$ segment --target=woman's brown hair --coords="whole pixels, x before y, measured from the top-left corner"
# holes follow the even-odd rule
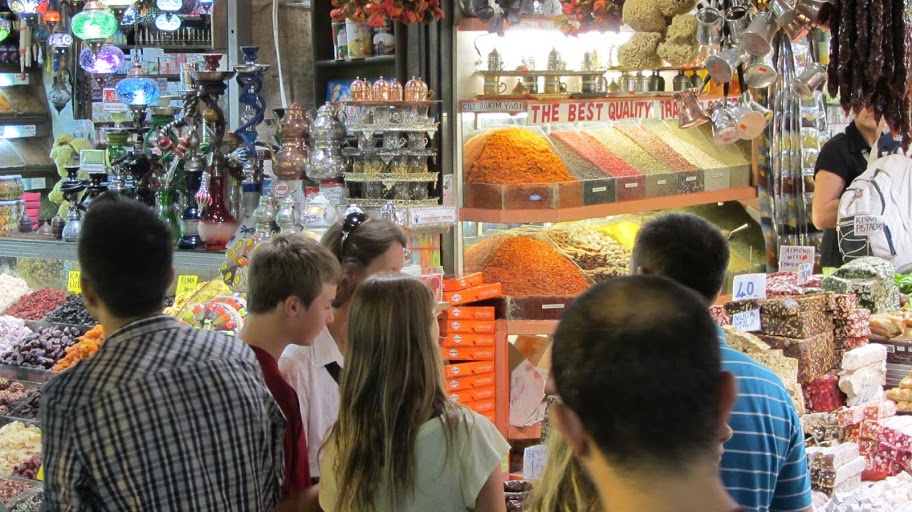
[[[346,237],[343,227],[344,221],[337,222],[326,231],[320,242],[334,254],[342,266],[343,275],[338,285],[336,297],[333,303],[334,308],[349,302],[363,277],[362,272],[373,260],[382,255],[395,243],[401,244],[403,248],[407,247],[407,238],[401,229],[395,224],[386,220],[369,217],[366,221],[349,230]]]

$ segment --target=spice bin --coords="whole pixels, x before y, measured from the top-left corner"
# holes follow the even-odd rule
[[[7,200],[3,201],[0,201],[0,234],[7,234],[18,231],[18,227],[19,217],[21,216],[22,204],[20,200]]]

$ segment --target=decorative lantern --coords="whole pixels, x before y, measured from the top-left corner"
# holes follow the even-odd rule
[[[72,31],[74,35],[87,43],[96,54],[107,39],[115,34],[119,25],[113,13],[98,0],[89,0],[82,11],[72,19]]]
[[[183,0],[157,0],[156,5],[160,11],[167,12],[176,13],[183,8]]]
[[[81,68],[92,75],[109,75],[117,73],[123,66],[125,59],[125,55],[120,49],[115,46],[109,45],[103,45],[97,53],[93,53],[90,49],[83,49],[79,56],[79,63]]]
[[[47,10],[42,15],[42,19],[47,26],[52,32],[61,18],[61,15],[59,11],[53,10]]]
[[[34,18],[37,14],[42,13],[48,10],[49,6],[48,0],[12,0],[9,4],[9,9],[21,19],[26,18]]]
[[[199,4],[201,9],[202,9],[202,13],[203,17],[208,17],[214,2],[214,0],[199,0]]]
[[[148,77],[140,62],[136,61],[129,73],[127,78],[120,81],[115,87],[115,91],[119,100],[130,107],[147,107],[158,100],[160,93],[160,87],[156,81]]]
[[[4,19],[0,19],[0,41],[4,40],[9,36],[11,29],[11,24],[8,20]]]
[[[47,96],[52,105],[53,104],[58,113],[58,115],[71,99],[72,95],[66,85],[66,81],[62,72],[54,77],[53,87]]]
[[[123,22],[125,12],[132,7],[136,0],[100,0],[104,5],[113,11],[114,14],[119,23]]]
[[[177,31],[180,27],[182,22],[181,17],[171,12],[168,12],[157,15],[155,19],[155,26],[159,31],[168,32],[172,32]]]

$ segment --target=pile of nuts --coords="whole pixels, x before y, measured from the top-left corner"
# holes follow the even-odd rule
[[[10,510],[10,512],[37,512],[39,511],[44,499],[44,494],[43,490],[39,490],[36,494],[17,502]]]
[[[32,487],[28,482],[23,481],[0,478],[0,503],[5,505],[8,504],[24,492],[28,490]]]
[[[0,379],[0,414],[7,414],[11,405],[20,401],[26,397],[27,391],[23,384],[19,382],[12,382],[6,379]]]
[[[33,335],[22,340],[13,347],[13,349],[0,355],[0,364],[30,368],[50,370],[58,360],[64,357],[66,349],[75,344],[80,332],[76,327],[48,327],[42,329]]]
[[[586,275],[596,282],[602,282],[611,278],[627,275],[629,271],[630,253],[611,237],[593,230],[580,226],[571,227],[549,230],[548,235],[563,252],[581,268]]]

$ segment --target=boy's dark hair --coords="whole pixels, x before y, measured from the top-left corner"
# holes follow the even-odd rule
[[[645,223],[638,232],[632,255],[633,270],[640,266],[649,274],[667,277],[700,293],[703,297],[705,302],[710,304],[715,300],[722,288],[726,277],[729,259],[729,249],[727,240],[716,226],[701,217],[690,214],[667,214],[655,218]]]
[[[90,282],[110,313],[121,318],[139,317],[158,313],[163,309],[166,295],[172,278],[173,244],[171,232],[167,224],[158,218],[152,209],[145,205],[114,192],[107,192],[94,199],[84,218],[78,244],[78,256],[82,277]]]
[[[714,450],[718,443],[717,428],[721,374],[720,349],[716,328],[702,299],[694,292],[666,278],[654,276],[630,276],[610,280],[594,287],[574,302],[564,315],[554,336],[552,370],[557,392],[565,404],[577,414],[584,428],[610,463],[628,470],[681,467],[694,457],[701,457]]]
[[[259,314],[270,312],[281,302],[291,296],[297,296],[308,309],[320,294],[324,284],[337,284],[341,278],[341,267],[335,256],[326,248],[302,233],[290,235],[279,235],[254,250],[248,270],[247,306],[250,313]]]

